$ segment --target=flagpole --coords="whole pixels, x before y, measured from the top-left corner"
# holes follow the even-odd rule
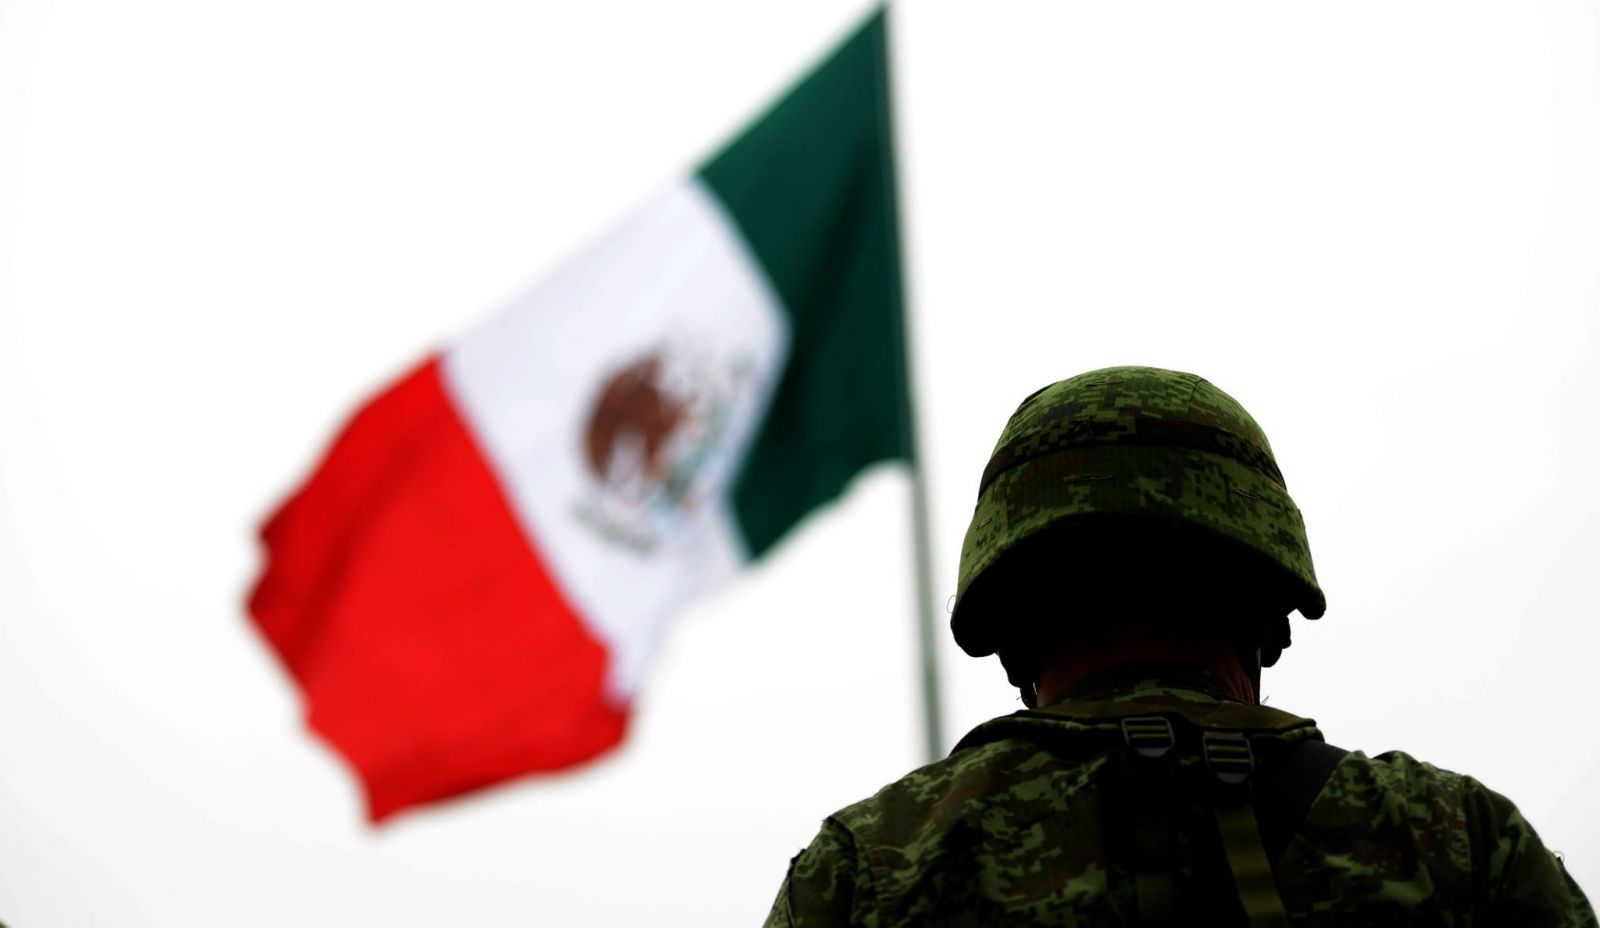
[[[937,615],[927,486],[917,439],[910,317],[902,278],[904,266],[899,217],[899,199],[896,174],[889,49],[889,3],[883,3],[882,41],[879,45],[881,80],[878,87],[881,130],[883,134],[885,185],[888,200],[890,251],[897,273],[892,275],[898,312],[900,349],[896,356],[901,366],[901,435],[910,468],[910,498],[920,687],[923,706],[924,753],[928,763],[940,759],[945,753],[936,644]]]

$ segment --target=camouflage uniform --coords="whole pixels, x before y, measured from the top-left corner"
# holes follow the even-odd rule
[[[828,817],[814,842],[794,859],[767,921],[768,926],[1055,925],[1138,925],[1133,879],[1107,837],[1119,827],[1116,748],[1081,756],[1056,750],[1036,734],[1002,731],[1000,736],[913,772],[870,798]],[[1338,763],[1272,871],[1293,925],[1420,925],[1595,926],[1596,918],[1583,894],[1510,801],[1472,779],[1431,766],[1398,751],[1370,757],[1354,751]],[[1111,714],[1118,702],[1162,703],[1175,712],[1233,702],[1202,679],[1173,682],[1135,679],[1091,697]],[[1225,924],[1239,916],[1225,895],[1187,906],[1186,924]],[[1067,731],[1094,727],[1092,722],[1005,717],[979,727],[1033,725]],[[1305,727],[1292,737],[1321,738],[1315,727]],[[1200,883],[1205,875],[1192,869],[1181,876]]]
[[[1581,892],[1510,801],[1474,781],[1394,751],[1374,757],[1328,749],[1312,721],[1233,699],[1201,668],[1183,665],[1124,665],[1074,683],[1054,704],[991,721],[968,735],[953,753],[828,818],[814,842],[794,859],[767,922],[774,926],[1045,925],[1200,924],[1596,926],[1595,916]],[[1288,610],[1318,619],[1327,605],[1313,569],[1305,528],[1261,428],[1233,398],[1196,375],[1154,368],[1124,367],[1088,372],[1028,396],[1008,422],[985,470],[963,550],[951,626],[958,644],[974,657],[997,653],[1032,708],[1041,623],[1059,622],[1052,610],[1012,609],[1014,592],[1026,603],[1031,578],[1084,598],[1088,584],[1120,597],[1089,564],[1088,552],[1116,551],[1108,526],[1133,526],[1141,585],[1163,570],[1184,606],[1170,616],[1212,636],[1237,619],[1264,636],[1247,674],[1272,665],[1289,642]],[[1193,607],[1192,593],[1223,579],[1233,616]],[[1314,777],[1298,758],[1321,757]],[[1030,561],[1022,551],[1047,552],[1046,562]],[[1166,740],[1157,751],[1148,747],[1158,729]]]

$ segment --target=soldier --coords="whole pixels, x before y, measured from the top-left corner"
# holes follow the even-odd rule
[[[815,841],[793,860],[767,924],[821,925],[1206,924],[1595,926],[1595,916],[1583,894],[1511,802],[1475,781],[1394,752],[1372,757],[1328,746],[1312,721],[1258,704],[1259,675],[1290,643],[1288,612],[1319,619],[1325,608],[1301,521],[1260,427],[1235,400],[1198,376],[1155,368],[1123,367],[1094,371],[1051,385],[1027,398],[1008,422],[981,480],[976,511],[963,545],[952,629],[958,644],[973,657],[997,654],[1028,709],[986,723],[966,736],[951,754],[826,819]]]

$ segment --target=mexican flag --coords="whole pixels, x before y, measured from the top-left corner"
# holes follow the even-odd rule
[[[350,763],[364,785],[370,819],[522,775],[578,765],[619,743],[657,643],[683,604],[733,578],[870,463],[911,457],[888,96],[884,15],[876,12],[772,108],[692,174],[655,195],[531,290],[419,365],[356,411],[313,472],[261,530],[268,560],[248,604],[253,620],[303,692],[309,726]]]

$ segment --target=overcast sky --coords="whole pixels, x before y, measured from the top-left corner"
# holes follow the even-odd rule
[[[240,602],[259,564],[253,527],[305,472],[351,407],[708,153],[841,35],[865,8],[855,0],[421,4],[351,0],[0,0],[0,920],[36,926],[750,924],[763,916],[788,862],[825,816],[920,763],[906,477],[892,466],[866,473],[843,501],[808,522],[749,578],[685,615],[647,685],[626,747],[578,775],[524,781],[368,829],[353,778],[301,728],[298,698],[244,620]],[[1401,748],[1512,796],[1589,891],[1600,891],[1600,747],[1594,737],[1600,471],[1600,10],[1581,0],[1300,3],[994,4],[897,7],[892,24],[917,380],[941,603],[954,589],[959,542],[992,441],[1020,397],[1051,381],[1106,364],[1152,364],[1199,372],[1242,401],[1265,427],[1306,522],[1329,608],[1265,678],[1271,704],[1320,719],[1331,742],[1372,753]],[[941,639],[947,741],[1018,704],[997,663],[972,661]]]

